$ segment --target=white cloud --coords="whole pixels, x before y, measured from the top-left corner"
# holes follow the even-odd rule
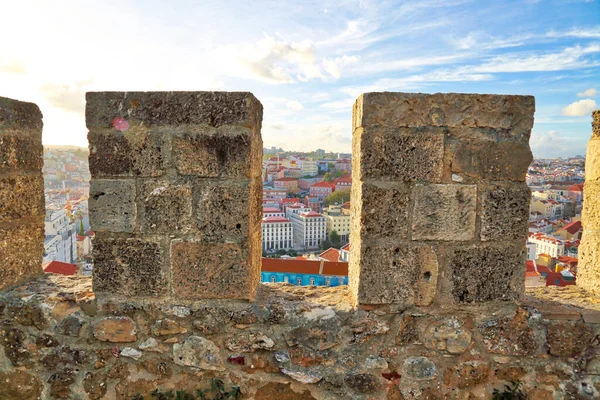
[[[540,132],[534,129],[530,139],[530,146],[535,157],[547,158],[564,157],[573,156],[577,154],[585,154],[586,139],[574,136],[571,137],[565,136],[558,131],[552,130],[544,132]]]
[[[300,102],[296,101],[288,101],[286,104],[287,107],[291,109],[296,111],[303,110],[304,108],[302,104]]]
[[[517,72],[546,71],[555,71],[585,68],[600,65],[599,61],[590,61],[584,57],[593,54],[600,53],[600,44],[593,44],[585,47],[577,46],[564,48],[562,51],[553,53],[530,55],[523,56],[522,53],[512,54],[505,54],[494,57],[488,61],[480,65],[471,67],[465,67],[463,71],[468,71],[488,73]]]
[[[572,103],[565,107],[562,111],[562,115],[567,116],[590,116],[591,112],[597,109],[597,105],[595,101],[590,99],[584,99]]]
[[[355,56],[350,56],[344,55],[333,59],[323,58],[323,64],[325,71],[329,73],[333,78],[339,79],[341,75],[340,73],[340,69],[346,66],[357,63],[359,61],[359,57]]]
[[[598,95],[598,91],[596,89],[592,88],[591,88],[577,94],[578,97],[593,97],[597,95]]]
[[[564,32],[560,32],[552,31],[548,32],[546,36],[551,38],[555,38],[570,37],[591,39],[596,38],[600,38],[600,26],[589,28],[574,28],[568,31]]]

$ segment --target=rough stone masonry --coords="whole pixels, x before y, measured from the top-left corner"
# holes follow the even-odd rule
[[[587,145],[585,172],[584,198],[582,214],[582,222],[584,230],[579,251],[579,261],[578,268],[577,285],[600,294],[600,110],[597,110],[592,113],[592,136]]]
[[[365,93],[359,97],[353,108],[353,184],[351,198],[353,214],[351,233],[350,285],[357,304],[444,305],[516,299],[524,290],[525,249],[530,191],[525,182],[526,171],[533,158],[528,144],[535,106],[533,96],[453,94]]]
[[[0,97],[0,290],[19,283],[43,272],[41,267],[44,250],[44,221],[45,211],[43,178],[42,174],[43,158],[43,149],[41,140],[42,130],[42,115],[37,105]]]
[[[262,157],[262,141],[261,137],[262,105],[252,94],[243,92],[87,92],[86,121],[89,132],[91,186],[89,205],[91,225],[96,233],[93,250],[94,264],[94,288],[95,292],[130,297],[193,299],[220,298],[252,299],[260,279],[261,241],[260,232],[262,185],[261,179]]]

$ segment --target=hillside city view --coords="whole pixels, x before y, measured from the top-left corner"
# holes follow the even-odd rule
[[[296,152],[272,147],[263,149],[262,282],[284,282],[296,285],[338,286],[348,283],[347,273],[350,256],[350,192],[352,185],[352,153],[333,153],[320,149],[310,152]],[[579,155],[571,158],[534,159],[527,174],[527,183],[531,190],[529,222],[529,237],[527,244],[526,287],[533,287],[549,285],[563,286],[576,284],[578,248],[582,232],[581,217],[585,158]],[[91,275],[93,268],[91,254],[94,231],[89,221],[88,210],[89,189],[88,150],[84,148],[52,146],[44,149],[44,180],[46,204],[44,269],[58,273]]]

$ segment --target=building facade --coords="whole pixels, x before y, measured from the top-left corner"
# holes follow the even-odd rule
[[[311,210],[310,212],[300,214],[294,213],[289,213],[293,228],[294,240],[294,244],[295,248],[301,250],[318,248],[327,237],[326,228],[326,224],[324,216]]]
[[[326,227],[328,238],[334,230],[340,237],[343,244],[347,243],[349,241],[350,229],[350,215],[346,215],[342,213],[342,209],[340,205],[331,205],[323,210],[323,214],[326,219]]]
[[[289,249],[293,248],[293,227],[291,221],[285,217],[277,216],[273,216],[269,217],[263,218],[261,226],[262,226],[262,247],[263,251],[270,251],[284,249]]]
[[[77,246],[76,229],[75,225],[69,218],[64,209],[48,209],[46,214],[45,223],[45,239],[44,243],[45,251],[43,260],[44,264],[53,261],[58,261],[73,264],[77,261]]]

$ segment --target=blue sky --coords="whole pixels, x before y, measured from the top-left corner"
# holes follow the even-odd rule
[[[536,96],[537,109],[531,144],[535,157],[553,157],[583,154],[591,131],[591,111],[600,107],[600,0],[487,1],[433,0],[405,1],[264,1],[160,0],[132,1],[21,1],[0,3],[0,35],[3,39],[0,60],[0,95],[38,103],[44,114],[44,143],[87,146],[84,119],[84,92],[92,90],[245,90],[253,92],[264,104],[263,137],[265,145],[297,150],[323,149],[349,152],[351,139],[351,106],[358,95],[367,91],[448,92],[527,94]]]

